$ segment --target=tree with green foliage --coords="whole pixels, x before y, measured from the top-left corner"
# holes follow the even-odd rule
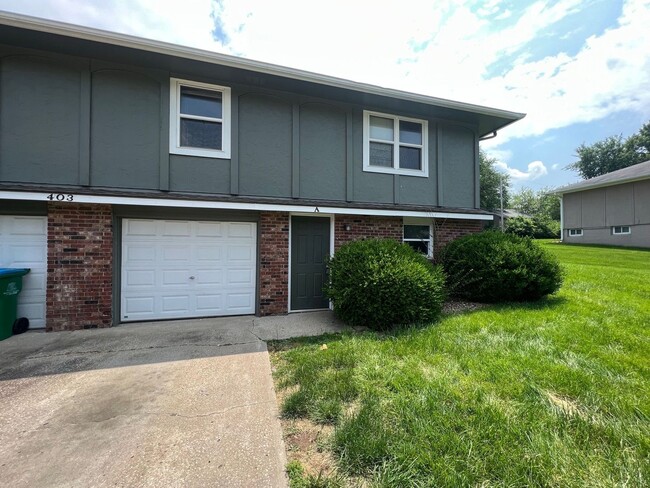
[[[522,213],[537,218],[550,221],[560,219],[560,204],[559,197],[553,193],[553,188],[546,187],[536,191],[529,188],[523,188],[511,197],[511,207]]]
[[[638,132],[625,139],[621,135],[608,137],[591,145],[581,144],[576,150],[579,160],[567,167],[577,171],[585,180],[646,161],[650,159],[650,120],[640,128]]]
[[[500,187],[503,183],[503,204],[505,209],[509,205],[509,199],[510,181],[509,176],[501,173],[496,169],[495,165],[497,162],[496,158],[488,157],[483,150],[479,150],[480,181],[480,208],[487,210],[494,211],[500,208]]]

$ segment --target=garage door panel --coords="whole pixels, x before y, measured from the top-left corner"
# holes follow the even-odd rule
[[[132,244],[125,247],[125,251],[123,255],[123,259],[130,264],[134,265],[137,263],[151,263],[155,261],[155,246],[151,245],[138,245]]]
[[[46,219],[43,217],[15,216],[9,222],[7,229],[9,233],[15,236],[41,236],[46,234]]]
[[[161,300],[161,311],[164,313],[177,312],[184,313],[190,309],[190,298],[189,294],[187,295],[179,295],[163,296]]]
[[[155,298],[152,296],[141,296],[139,297],[136,296],[132,297],[128,297],[123,300],[123,314],[130,316],[134,314],[146,315],[154,313]]]
[[[196,307],[198,311],[204,312],[205,315],[214,313],[217,314],[223,311],[223,294],[205,294],[203,295],[197,295],[196,300]]]
[[[122,321],[147,320],[255,313],[256,250],[256,223],[209,222],[199,221],[152,221],[144,219],[142,225],[134,225],[135,219],[125,219],[123,223],[122,247],[124,259],[122,265]],[[132,272],[142,272],[138,281],[129,276]],[[144,234],[155,228],[155,235]],[[135,229],[136,234],[130,235],[130,229]]]
[[[46,308],[45,304],[46,296],[47,248],[47,218],[43,216],[18,216],[0,215],[0,267],[19,268],[30,268],[30,273],[23,278],[23,289],[18,298],[17,313],[19,317],[27,317],[30,322],[30,328],[44,328],[46,324]]]
[[[228,293],[226,298],[227,304],[227,311],[231,313],[236,313],[237,311],[246,310],[252,307],[254,298],[252,294],[246,292],[238,293],[234,292],[232,293]]]
[[[129,270],[126,274],[125,282],[127,287],[155,286],[155,272],[152,270]]]
[[[216,263],[220,262],[222,258],[222,252],[221,248],[213,245],[214,246],[197,246],[196,253],[196,257],[198,261],[203,263],[207,261],[211,262]]]
[[[223,285],[223,269],[201,269],[196,272],[196,286],[209,285]]]
[[[192,233],[190,228],[192,227],[190,222],[176,221],[165,221],[161,224],[163,228],[162,233],[163,236],[182,237],[190,237]]]
[[[163,253],[162,257],[165,262],[189,262],[191,258],[190,252],[191,251],[186,244],[181,245],[171,246],[164,246],[162,250]]]
[[[229,223],[228,226],[228,236],[232,238],[252,238],[254,235],[254,229],[255,225],[252,223]]]
[[[228,245],[228,261],[242,261],[251,262],[253,258],[253,249],[248,245]]]
[[[126,234],[132,237],[135,236],[149,236],[151,237],[156,236],[157,232],[156,231],[157,225],[155,220],[144,220],[140,219],[136,220],[131,219],[126,221],[125,226],[125,234]]]
[[[179,269],[175,270],[164,270],[162,273],[162,281],[161,285],[164,287],[189,287],[191,283],[189,278],[192,274],[191,270],[187,269]]]
[[[223,224],[219,222],[196,222],[196,237],[223,237]]]
[[[253,271],[249,268],[245,268],[241,269],[228,269],[228,277],[227,284],[236,286],[247,285],[251,285],[253,282]]]

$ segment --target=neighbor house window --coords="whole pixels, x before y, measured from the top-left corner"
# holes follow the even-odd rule
[[[403,242],[407,244],[415,250],[429,257],[433,257],[433,238],[431,224],[421,224],[404,224],[403,229]]]
[[[364,140],[363,167],[364,171],[407,175],[424,177],[428,176],[428,161],[427,148],[428,126],[427,121],[423,120],[403,117],[368,111],[364,111]]]
[[[631,234],[631,230],[630,226],[613,226],[612,229],[612,234],[615,235],[622,235]]]
[[[172,78],[170,94],[170,153],[204,157],[223,158],[230,158],[230,88]]]
[[[575,237],[582,236],[583,236],[583,230],[581,229],[569,229],[569,236]]]

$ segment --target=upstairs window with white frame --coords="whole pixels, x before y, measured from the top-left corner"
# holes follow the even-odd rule
[[[613,226],[612,229],[612,234],[615,235],[626,235],[631,234],[631,230],[630,226]]]
[[[574,237],[578,237],[583,236],[583,230],[580,228],[574,228],[568,230],[569,236]]]
[[[411,247],[415,250],[425,255],[430,258],[433,257],[433,238],[432,227],[430,224],[408,223],[403,224],[403,242]]]
[[[364,171],[397,174],[424,177],[428,177],[428,155],[427,151],[428,123],[424,120],[409,118],[368,111],[364,111],[364,140],[363,167]]]
[[[230,159],[230,103],[231,89],[226,87],[171,78],[170,96],[170,153],[194,156]]]

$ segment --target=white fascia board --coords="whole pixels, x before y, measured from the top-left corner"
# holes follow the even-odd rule
[[[462,111],[503,118],[515,121],[524,118],[526,114],[472,104],[396,90],[321,74],[228,55],[200,49],[192,48],[159,41],[56,21],[12,13],[0,10],[0,24],[37,31],[119,46],[204,62],[248,70],[288,78],[372,94]]]
[[[440,218],[471,220],[493,220],[491,215],[465,213],[435,212],[405,210],[373,209],[337,207],[305,205],[253,203],[239,202],[193,200],[132,197],[81,194],[62,192],[40,192],[0,191],[0,200],[14,200],[52,202],[63,204],[73,204],[77,203],[119,205],[212,209],[286,212],[319,213],[345,215]],[[56,195],[61,195],[63,199],[57,200]],[[55,195],[53,200],[48,199],[50,195]]]

